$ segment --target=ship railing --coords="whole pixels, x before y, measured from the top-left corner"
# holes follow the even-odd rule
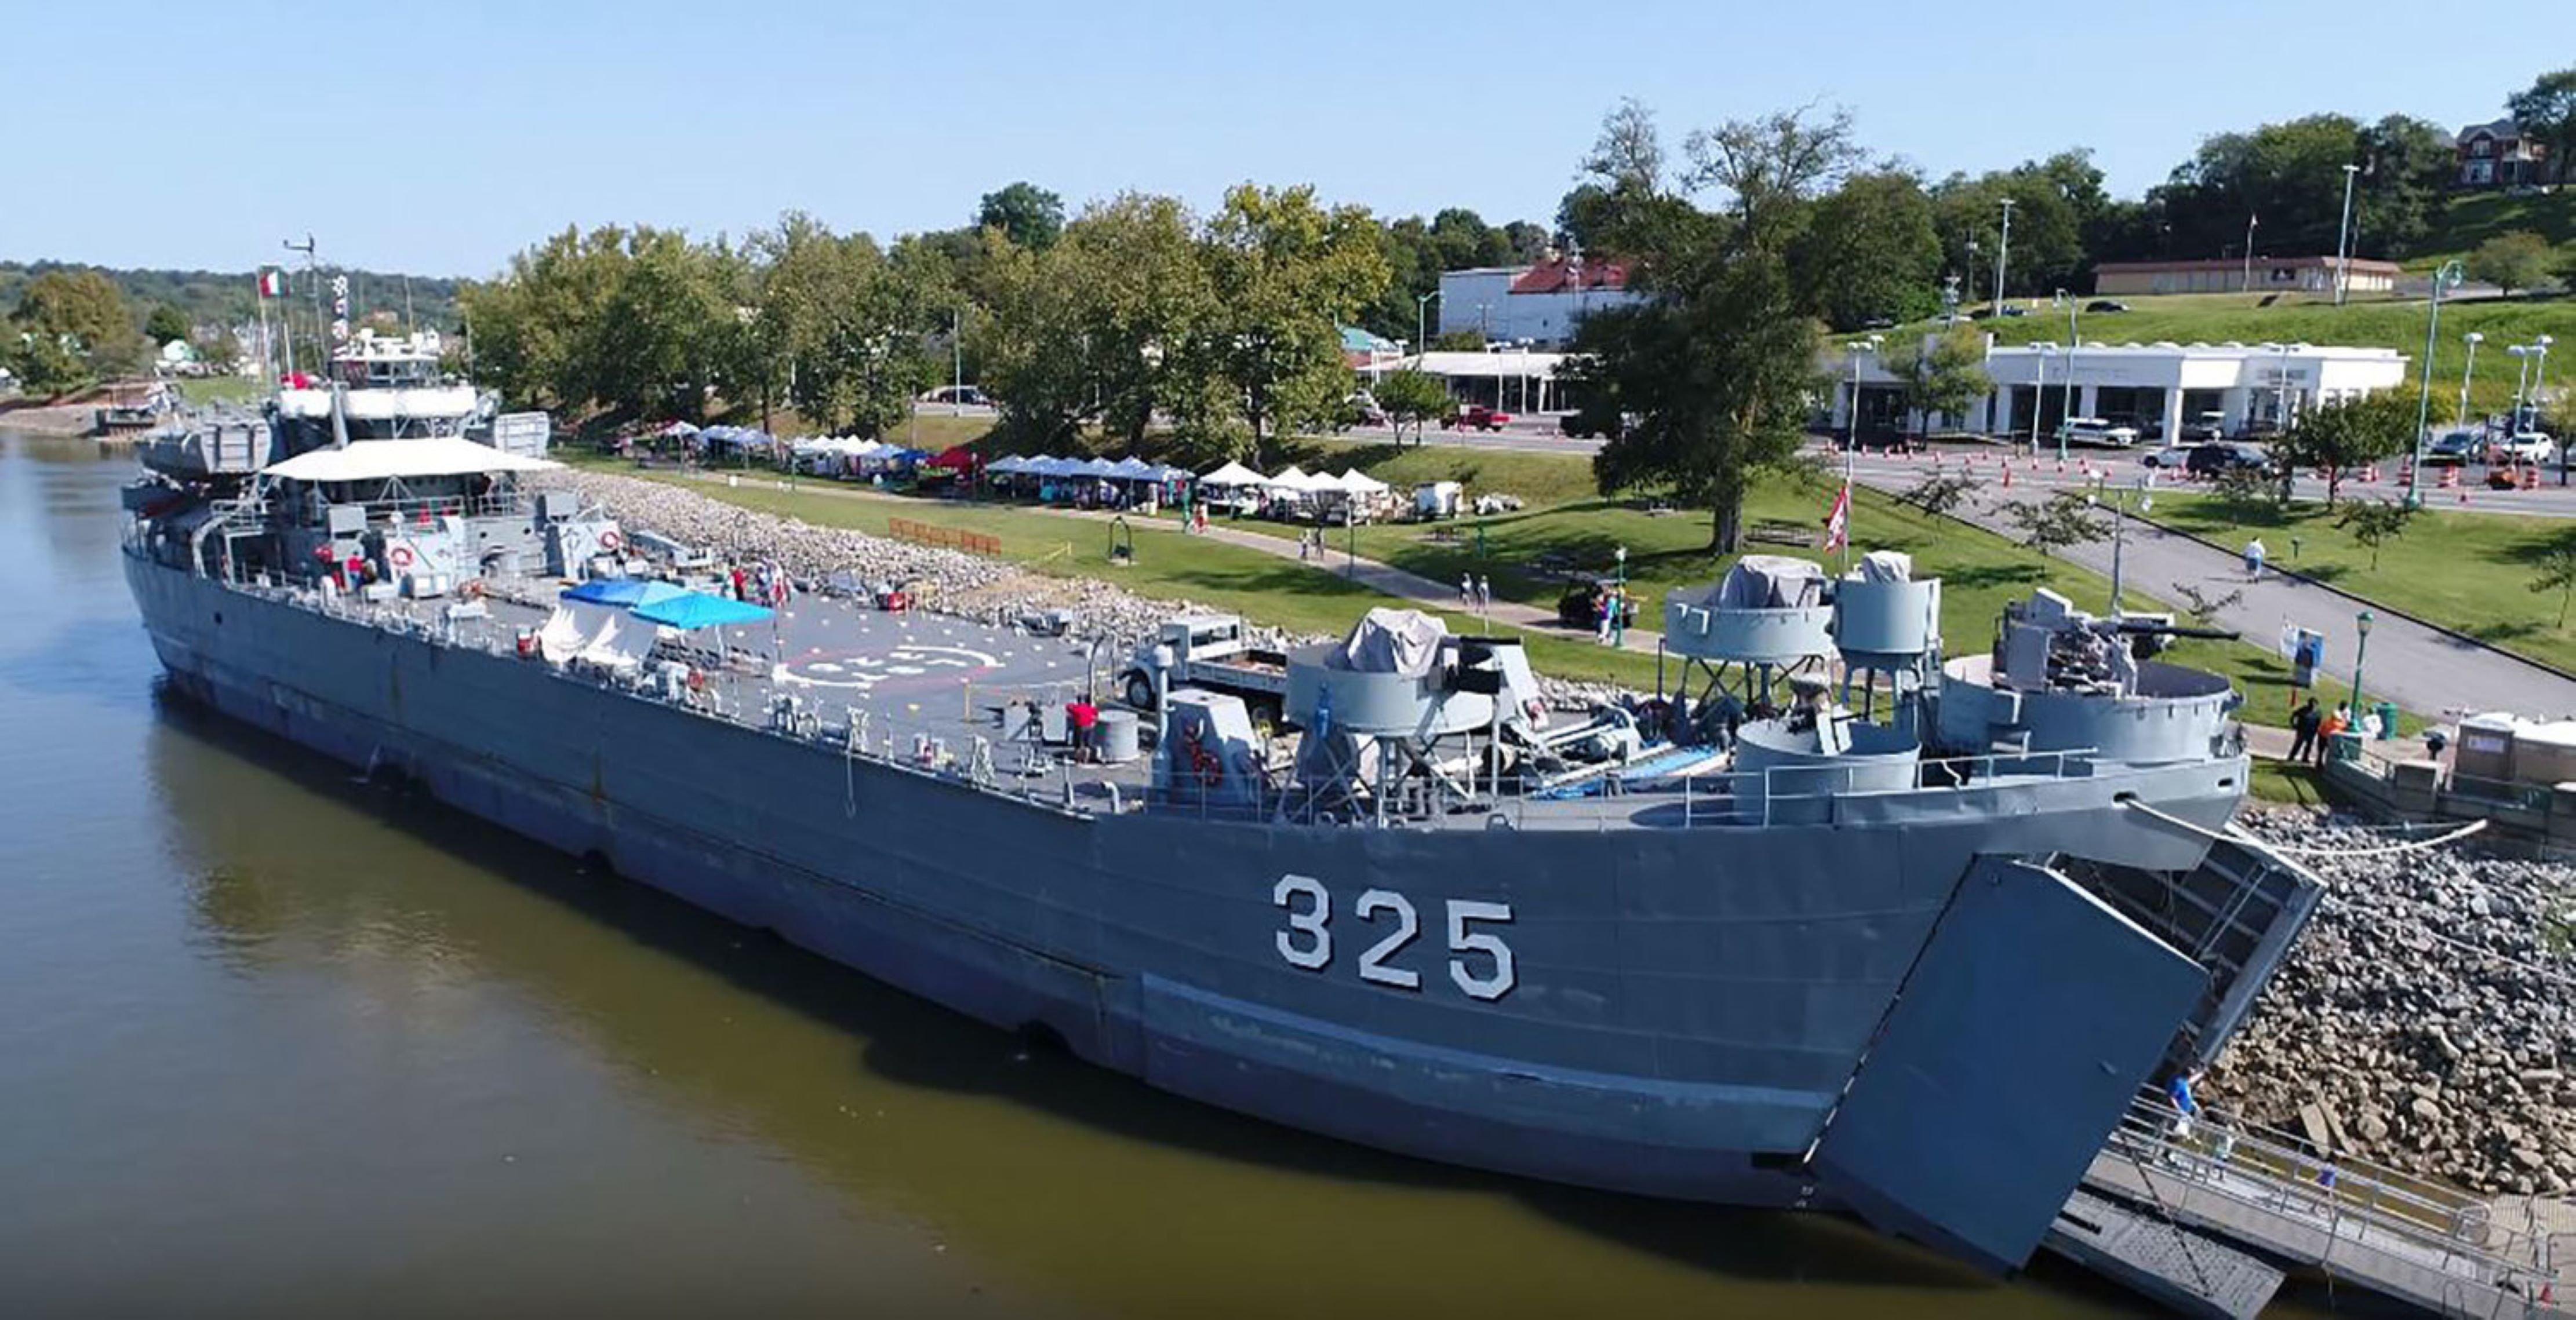
[[[1839,801],[1910,793],[1987,791],[2002,783],[2095,777],[2095,749],[1990,753],[1917,761],[1902,784],[1862,782],[1886,777],[1887,766],[1795,765],[1687,776],[1630,786],[1614,769],[1585,783],[1534,792],[1512,791],[1475,795],[1449,788],[1420,791],[1388,804],[1384,818],[1389,825],[1503,828],[1634,828],[1765,827],[1787,823],[1834,823]],[[1209,819],[1300,825],[1367,825],[1378,821],[1377,803],[1364,792],[1331,787],[1305,788],[1281,783],[1285,770],[1268,768],[1249,791],[1184,775],[1177,783],[1158,768],[1149,778],[1147,808]]]
[[[2342,1152],[2319,1152],[2317,1143],[2204,1104],[2188,1119],[2162,1094],[2141,1090],[2115,1128],[2105,1152],[2191,1188],[2325,1233],[2329,1241],[2347,1241],[2396,1254],[2447,1274],[2466,1274],[2535,1296],[2553,1273],[2552,1238],[2535,1223],[2519,1228],[2497,1220],[2493,1203],[2473,1194]]]

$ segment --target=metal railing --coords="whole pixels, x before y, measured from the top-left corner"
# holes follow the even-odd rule
[[[2337,1258],[2338,1246],[2377,1251],[2401,1262],[2486,1286],[2507,1286],[2530,1298],[2553,1281],[2549,1236],[2497,1223],[2492,1204],[2480,1197],[2345,1154],[2321,1156],[2303,1139],[2206,1107],[2186,1122],[2164,1097],[2146,1091],[2132,1101],[2104,1151],[2132,1161],[2142,1174],[2187,1184],[2190,1194],[2205,1194],[2276,1217],[2286,1227],[2324,1235],[2326,1246],[2319,1263],[2359,1274],[2349,1254]],[[2164,1208],[2190,1213],[2188,1195]]]

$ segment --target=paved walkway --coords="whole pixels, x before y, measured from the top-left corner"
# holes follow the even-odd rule
[[[2251,582],[2236,554],[2127,518],[2120,546],[2125,587],[2169,603],[2176,599],[2175,583],[2187,584],[2214,598],[2241,591],[2244,599],[2218,615],[2222,625],[2239,630],[2253,645],[2273,649],[2286,623],[2315,630],[2326,638],[2326,672],[2348,684],[2359,652],[2356,618],[2362,606],[2313,582],[2273,573]],[[2543,719],[2576,715],[2576,682],[2528,661],[2383,611],[2377,611],[2364,664],[2364,699],[2385,698],[2426,717],[2448,719],[2462,712],[2504,709]],[[2019,539],[1999,510],[2024,494],[1997,485],[1995,461],[1989,457],[1976,465],[1974,473],[1986,482],[1956,513],[1965,521]],[[1861,484],[1889,492],[1903,491],[1931,470],[1930,464],[1894,465],[1867,464],[1858,471]],[[2111,572],[2115,546],[2107,540],[2063,551],[2066,561],[2103,573]],[[2285,709],[2250,712],[2266,721],[2283,721]],[[1855,534],[1866,545],[1868,531],[1864,521]]]

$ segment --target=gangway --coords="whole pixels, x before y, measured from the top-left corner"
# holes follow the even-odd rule
[[[2570,1316],[2567,1274],[2550,1234],[2531,1224],[2515,1227],[2485,1199],[2339,1153],[2319,1154],[2296,1138],[2208,1109],[2185,1125],[2161,1096],[2140,1096],[2086,1174],[2085,1189],[2186,1229],[2283,1262],[2322,1271],[2335,1285],[2360,1287],[2447,1317],[2502,1320],[2506,1317]]]

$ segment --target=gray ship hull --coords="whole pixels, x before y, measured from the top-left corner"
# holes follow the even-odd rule
[[[1573,1184],[1732,1204],[1887,1209],[1867,1175],[1838,1180],[1813,1158],[1873,1044],[1889,1054],[1893,1006],[1982,859],[2074,853],[2134,865],[2188,869],[2206,842],[2121,803],[2142,788],[2163,812],[2216,828],[2242,797],[2242,760],[2179,768],[2166,780],[2050,784],[2005,807],[1965,791],[1951,807],[1877,818],[1859,801],[1832,823],[1748,829],[1377,829],[1216,821],[1163,812],[1094,815],[978,788],[566,678],[539,664],[339,618],[128,556],[127,576],[172,684],[224,712],[350,764],[398,767],[446,803],[1002,1028],[1043,1031],[1085,1058],[1178,1094],[1393,1151]],[[1987,1078],[1998,1123],[2030,1122],[2007,1097],[2079,1073],[2124,1100],[2154,1056],[2043,1057],[2052,1012],[2078,1034],[2121,1019],[2128,991],[2117,984],[2071,987],[2061,1006],[1972,999],[1898,1043],[1929,1058],[1923,1076],[1980,1052],[2032,1073]],[[1293,962],[1323,938],[1299,927],[1291,880],[1329,891],[1331,953],[1319,967]],[[2061,1200],[2074,1175],[2055,1153],[1986,1177]],[[1939,1142],[1957,1114],[1922,1114],[1894,1142]],[[1946,941],[2030,939],[2003,925],[1962,936],[1954,914]],[[2139,930],[2102,925],[2106,966]],[[1961,1254],[2000,1268],[2019,1258],[1970,1244]],[[2101,1129],[2058,1143],[2089,1159]],[[1507,968],[1476,936],[1508,934]],[[1458,916],[1509,907],[1507,926]]]

